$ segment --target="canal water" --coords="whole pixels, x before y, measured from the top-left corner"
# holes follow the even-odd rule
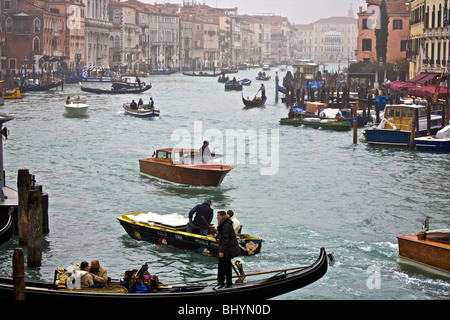
[[[192,207],[207,198],[211,198],[214,211],[232,209],[242,224],[244,233],[264,238],[260,255],[240,258],[246,272],[257,272],[311,264],[317,258],[321,247],[334,254],[335,262],[322,279],[307,287],[276,298],[285,300],[308,299],[317,300],[450,299],[450,279],[399,262],[396,236],[420,232],[424,218],[429,217],[431,228],[449,228],[450,155],[412,151],[408,149],[371,147],[365,144],[359,128],[357,145],[353,145],[352,132],[337,132],[279,125],[279,119],[287,115],[285,104],[275,102],[275,71],[271,70],[272,80],[265,82],[268,101],[263,108],[245,109],[238,91],[226,92],[216,78],[188,77],[180,73],[168,76],[155,76],[142,79],[153,86],[150,91],[134,96],[95,95],[82,92],[78,84],[66,85],[63,91],[25,94],[21,101],[7,101],[1,109],[1,113],[15,118],[5,125],[11,133],[3,145],[7,185],[16,188],[18,169],[28,169],[49,195],[50,233],[44,236],[42,267],[25,270],[27,279],[53,280],[54,269],[97,257],[112,278],[121,278],[124,271],[148,261],[151,274],[157,274],[163,283],[216,277],[217,260],[191,252],[134,240],[128,236],[117,220],[118,216],[130,212],[178,213],[186,216]],[[177,146],[200,148],[203,139],[209,139],[211,151],[223,154],[234,167],[219,188],[179,186],[155,180],[139,174],[138,159],[151,156],[155,148]],[[152,96],[162,115],[157,119],[140,119],[124,115],[121,104],[142,98],[146,102]],[[63,115],[66,96],[87,97],[90,107],[87,118],[70,118]],[[11,276],[13,249],[19,246],[16,236],[0,248],[0,276]],[[244,87],[243,95],[253,97],[262,83],[254,79],[259,70],[243,70],[235,76],[254,80],[251,86]],[[89,86],[109,88],[109,84],[85,84]]]

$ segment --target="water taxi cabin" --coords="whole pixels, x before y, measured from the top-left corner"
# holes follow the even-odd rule
[[[417,130],[425,130],[426,126],[423,125],[427,123],[424,121],[420,121],[420,119],[427,119],[427,110],[425,106],[422,105],[404,104],[402,105],[387,105],[385,110],[384,117],[384,128],[382,129],[393,130],[410,131],[412,123],[414,122],[415,112],[417,112],[417,119],[419,120],[420,126]],[[441,124],[441,117],[432,117],[430,120],[430,127],[433,128],[439,127]]]
[[[319,70],[319,65],[314,63],[303,63],[299,64],[294,64],[293,66],[294,74],[298,72],[304,75],[304,79],[310,80],[314,80],[316,77],[316,75]]]
[[[198,149],[182,148],[166,148],[162,149],[155,150],[154,156],[155,160],[169,163],[178,164],[183,164],[187,165],[195,163],[197,158],[201,156]],[[201,158],[200,161],[201,164]]]

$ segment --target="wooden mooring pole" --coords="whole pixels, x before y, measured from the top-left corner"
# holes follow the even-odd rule
[[[18,179],[17,183],[18,191],[18,236],[19,244],[26,245],[28,240],[28,193],[31,187],[31,179],[30,174],[28,169],[22,169],[18,171]]]
[[[25,291],[24,268],[24,256],[23,252],[21,248],[15,248],[13,256],[13,274],[14,296],[14,300],[25,300]]]
[[[357,126],[358,128],[357,119],[357,111],[359,108],[359,100],[357,100],[355,106],[353,106],[353,144],[357,144]]]
[[[42,254],[42,217],[43,217],[41,201],[41,195],[39,189],[29,190],[28,197],[28,215],[29,219],[28,224],[28,246],[27,263],[28,267],[37,267],[41,266]]]

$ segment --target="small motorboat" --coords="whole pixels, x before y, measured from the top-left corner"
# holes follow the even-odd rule
[[[316,129],[322,129],[340,131],[347,131],[351,130],[352,126],[350,121],[345,119],[332,119],[312,117],[297,117],[293,118],[284,118],[280,119],[280,125],[302,126],[315,128]]]
[[[267,81],[271,79],[271,76],[267,74],[264,72],[260,72],[256,78],[256,80],[265,81]]]
[[[22,99],[22,97],[21,92],[19,88],[16,88],[12,89],[6,89],[3,94],[4,99]]]
[[[444,229],[428,230],[429,223],[428,218],[423,222],[422,231],[417,234],[397,236],[398,243],[399,255],[402,261],[411,263],[437,272],[446,276],[450,276],[450,229]]]
[[[230,80],[228,76],[225,77],[225,75],[223,75],[219,77],[218,80],[219,83],[225,83],[229,81]]]
[[[213,256],[217,257],[219,247],[218,243],[213,234],[209,234],[205,236],[195,233],[195,228],[192,233],[186,232],[186,225],[190,220],[176,213],[165,215],[161,215],[150,212],[136,212],[124,214],[117,218],[122,226],[128,234],[128,235],[137,240],[150,242],[165,245],[170,245],[178,248],[190,250],[208,256]],[[251,256],[260,253],[262,242],[261,238],[239,233],[237,236],[238,243],[241,250],[240,256]],[[217,232],[215,227],[211,226],[209,231]]]
[[[442,129],[437,132],[435,136],[431,135],[415,138],[415,144],[417,150],[431,151],[446,152],[450,152],[450,125],[447,125]]]
[[[212,154],[207,158],[202,156],[198,149],[174,148],[164,148],[156,150],[151,158],[139,159],[140,172],[151,177],[162,180],[171,182],[176,184],[189,185],[214,186],[219,186],[225,177],[234,167],[223,164],[223,156]]]
[[[252,81],[250,79],[246,78],[242,79],[239,80],[243,86],[250,86]]]
[[[243,87],[241,82],[236,80],[230,80],[226,83],[225,84],[225,91],[229,91],[233,90],[238,91],[242,91],[242,87]]]
[[[68,101],[66,101],[65,108],[65,112],[67,116],[86,116],[89,106],[89,104],[87,104],[86,99],[75,98],[77,99],[71,99]]]
[[[141,105],[136,109],[131,108],[129,104],[123,104],[123,108],[125,112],[125,114],[136,117],[143,118],[159,117],[160,115],[160,110],[158,110],[154,108],[150,108],[148,104],[145,104]]]

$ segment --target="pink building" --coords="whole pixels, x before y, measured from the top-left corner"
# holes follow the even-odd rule
[[[410,30],[410,0],[388,0],[386,4],[389,22],[388,29],[388,33],[387,54],[386,58],[387,62],[392,63],[402,58],[407,58],[407,54]],[[377,27],[377,21],[380,11],[379,6],[383,0],[366,0],[367,10],[363,11],[361,6],[358,14],[358,38],[357,61],[373,61],[378,60],[376,49],[376,41],[375,30]]]

